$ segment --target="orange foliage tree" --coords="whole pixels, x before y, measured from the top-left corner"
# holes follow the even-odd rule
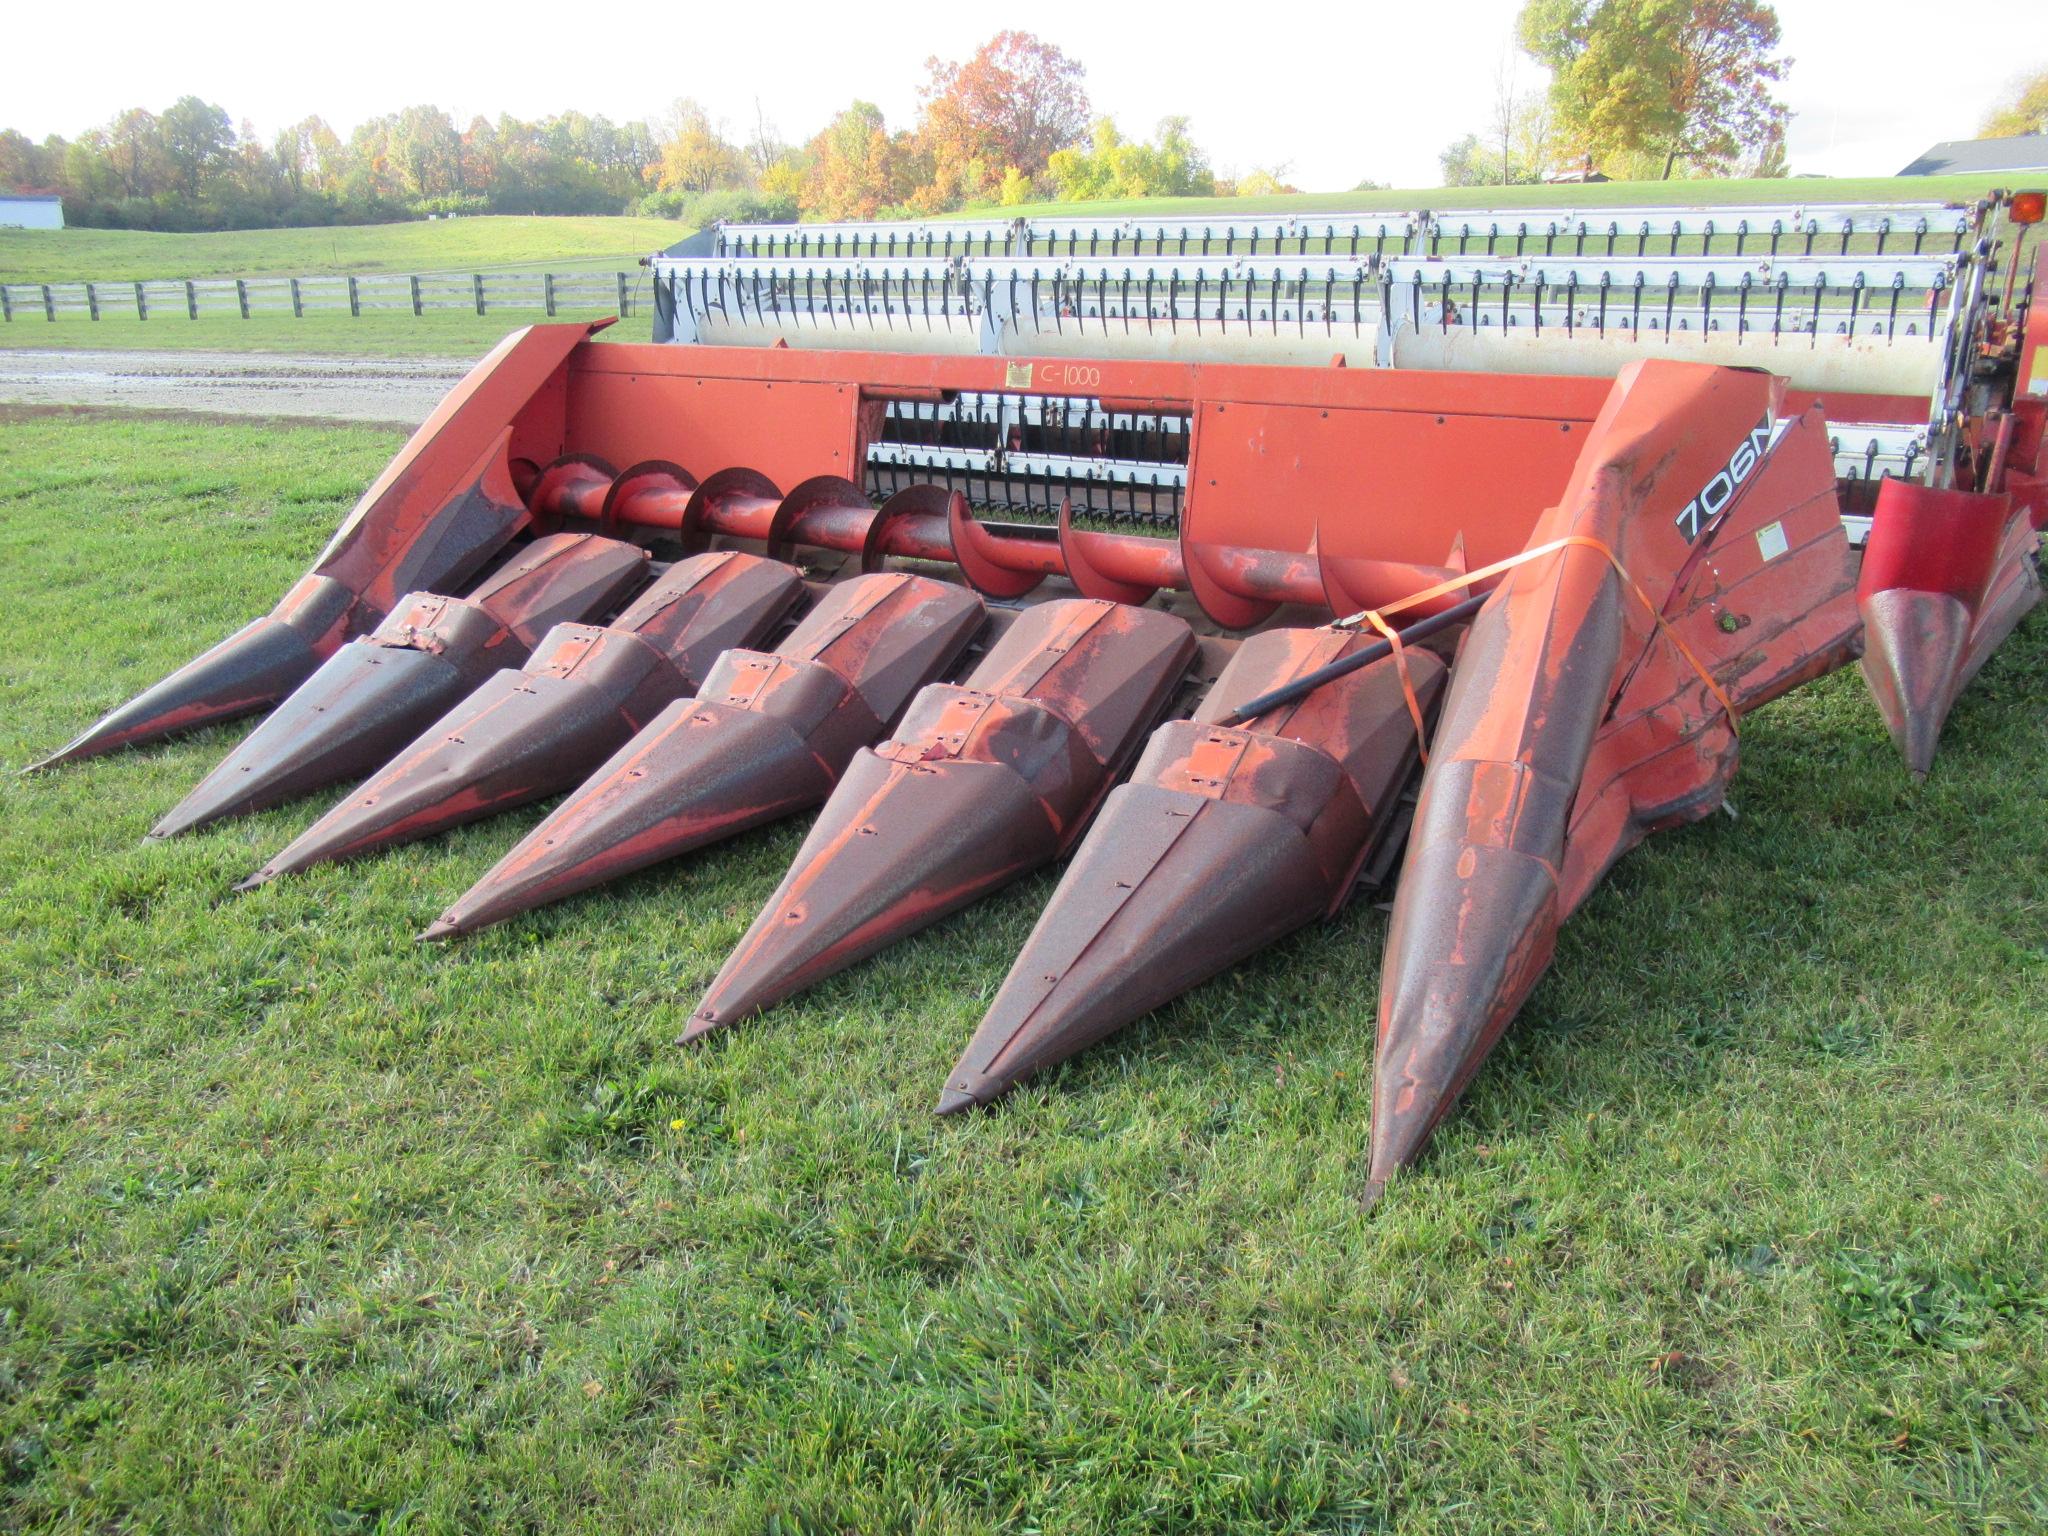
[[[996,194],[1011,169],[1024,177],[1042,176],[1053,153],[1086,142],[1091,118],[1090,102],[1082,82],[1084,66],[1028,32],[1003,31],[980,48],[965,64],[928,59],[929,82],[923,92],[924,107],[918,134],[920,152],[929,162],[928,179],[917,201],[937,207]]]

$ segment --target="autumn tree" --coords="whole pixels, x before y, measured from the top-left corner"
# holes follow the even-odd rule
[[[905,143],[890,136],[879,106],[857,100],[837,115],[810,143],[802,201],[803,211],[831,219],[873,219],[884,208],[902,202],[909,191],[904,173]]]
[[[62,154],[52,145],[38,145],[17,130],[0,131],[0,189],[40,190],[54,185],[61,173]]]
[[[1978,136],[1982,138],[2006,137],[2048,133],[2048,67],[2014,82],[2007,99],[1984,119]]]
[[[1766,142],[1774,126],[1782,126],[1787,110],[1770,93],[1791,63],[1773,54],[1781,38],[1776,12],[1763,0],[1527,0],[1517,22],[1521,46],[1552,71],[1552,99],[1562,126],[1589,158],[1646,152],[1662,155],[1667,179],[1681,160],[1716,169]]]
[[[1024,176],[1038,176],[1055,152],[1085,142],[1090,124],[1090,104],[1082,82],[1084,66],[1030,33],[1004,30],[962,64],[930,58],[919,129],[920,151],[931,158],[930,182],[945,196],[972,198],[992,193],[1011,167]]]
[[[728,140],[700,103],[685,97],[674,102],[663,122],[657,176],[658,185],[666,190],[696,193],[742,184],[748,179],[742,152]]]

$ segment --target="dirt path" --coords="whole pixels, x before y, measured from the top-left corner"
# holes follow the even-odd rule
[[[374,359],[194,352],[17,350],[0,350],[0,402],[39,405],[83,405],[257,416],[298,417],[417,425],[468,369],[462,361],[426,359]]]

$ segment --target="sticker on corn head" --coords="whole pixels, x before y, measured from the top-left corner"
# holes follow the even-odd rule
[[[1738,447],[1725,467],[1716,473],[1676,517],[1675,524],[1688,544],[1694,543],[1718,518],[1773,444],[1777,433],[1773,417],[1767,412]]]

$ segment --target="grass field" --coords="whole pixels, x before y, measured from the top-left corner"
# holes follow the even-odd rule
[[[791,825],[441,949],[410,938],[535,818],[522,814],[366,864],[226,894],[314,813],[298,806],[161,846],[140,836],[236,739],[231,729],[0,789],[0,1514],[7,1530],[974,1532],[2028,1532],[2048,1528],[2048,880],[2042,814],[2048,624],[2037,613],[1962,700],[1933,778],[1910,783],[1852,673],[1767,708],[1745,729],[1738,809],[1631,853],[1565,934],[1554,970],[1422,1165],[1368,1212],[1359,1206],[1381,913],[1356,909],[1193,994],[988,1115],[936,1123],[928,1106],[1051,887],[1036,879],[688,1057],[667,1043],[800,841]],[[12,416],[0,431],[0,767],[37,755],[273,600],[397,444],[383,432]]]
[[[186,234],[86,229],[47,231],[0,229],[0,282],[117,281],[181,278],[390,272],[629,269],[640,256],[682,240],[691,231],[669,220],[617,217],[486,217],[371,225]]]

